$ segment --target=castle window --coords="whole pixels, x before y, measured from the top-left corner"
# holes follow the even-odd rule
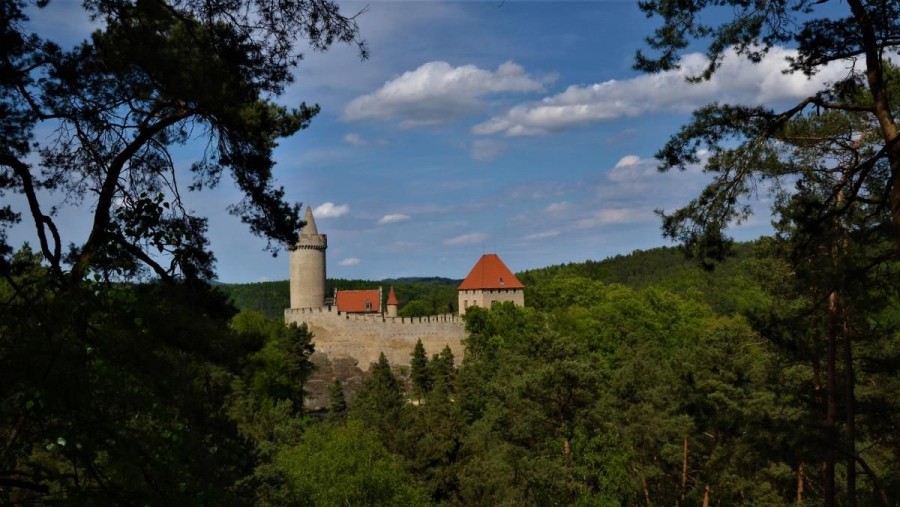
[[[505,283],[503,277],[500,277],[499,279],[499,283],[500,285],[504,285]]]
[[[366,299],[365,306],[366,311],[371,311],[372,306],[371,301],[367,300]]]

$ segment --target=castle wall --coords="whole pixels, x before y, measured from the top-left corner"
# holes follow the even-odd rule
[[[367,371],[370,364],[377,361],[380,353],[384,353],[390,363],[398,365],[409,365],[410,357],[417,340],[421,339],[429,357],[440,352],[445,346],[449,346],[459,365],[465,352],[462,342],[466,335],[462,319],[454,314],[420,317],[388,317],[381,314],[339,314],[334,306],[315,308],[293,308],[285,310],[285,322],[299,324],[305,322],[312,333],[316,350],[333,358],[355,358],[360,368]]]
[[[494,302],[512,302],[519,306],[524,306],[524,290],[520,289],[481,289],[473,290],[460,290],[458,294],[459,302],[459,311],[460,315],[464,315],[467,308],[477,306],[485,308],[490,308]]]

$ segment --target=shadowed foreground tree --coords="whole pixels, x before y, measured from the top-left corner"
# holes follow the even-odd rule
[[[665,235],[681,240],[705,263],[720,259],[726,254],[729,242],[723,231],[731,222],[744,220],[751,211],[745,200],[770,185],[778,192],[783,183],[807,178],[828,168],[812,168],[778,163],[782,137],[786,123],[811,111],[841,111],[861,117],[877,135],[876,149],[859,157],[852,165],[844,166],[845,177],[832,181],[818,219],[822,223],[848,213],[857,202],[886,209],[890,214],[895,247],[900,251],[900,145],[896,120],[898,95],[888,57],[900,49],[900,4],[891,0],[849,0],[841,5],[815,0],[753,2],[694,0],[686,2],[648,0],[640,4],[648,16],[661,16],[663,24],[648,40],[650,47],[660,52],[654,57],[638,52],[636,68],[653,72],[677,68],[679,54],[694,39],[709,40],[709,65],[696,80],[710,79],[730,49],[752,61],[758,61],[776,44],[795,45],[797,52],[790,60],[790,71],[812,76],[830,62],[844,62],[848,69],[846,77],[781,112],[764,107],[712,104],[696,111],[691,122],[683,127],[657,155],[663,171],[700,163],[699,149],[708,149],[711,154],[704,167],[715,179],[698,198],[664,219]],[[708,12],[724,4],[732,8],[734,14],[715,26],[707,20],[723,18]],[[873,170],[881,160],[887,161],[888,171]],[[876,194],[865,191],[874,188],[881,189]]]
[[[782,112],[763,107],[711,104],[700,109],[657,155],[663,171],[703,162],[714,179],[695,201],[663,218],[664,234],[679,241],[708,268],[727,254],[731,242],[723,232],[731,223],[744,221],[752,211],[747,201],[761,191],[775,196],[778,236],[774,244],[786,275],[769,285],[781,305],[760,323],[784,356],[807,365],[809,420],[802,432],[815,441],[822,452],[806,452],[807,473],[798,465],[798,501],[803,501],[804,478],[814,485],[824,505],[892,502],[880,479],[896,466],[893,442],[880,425],[871,425],[867,412],[878,413],[877,419],[896,420],[896,409],[884,368],[896,370],[896,358],[889,343],[897,335],[891,319],[885,319],[885,310],[896,306],[896,262],[900,254],[900,145],[896,120],[900,74],[890,60],[900,47],[900,3],[888,0],[851,0],[838,4],[815,0],[755,2],[698,0],[676,3],[663,0],[649,0],[640,5],[650,15],[660,15],[665,23],[647,42],[660,53],[654,58],[638,53],[636,67],[653,72],[677,67],[679,53],[694,39],[709,39],[709,65],[695,80],[710,79],[728,51],[757,62],[776,44],[796,46],[788,70],[812,76],[830,63],[843,62],[848,70],[845,77]],[[733,14],[716,27],[707,23],[709,11],[724,4],[733,8]],[[702,162],[700,152],[707,149],[710,157]],[[868,403],[857,403],[863,391]]]
[[[17,211],[6,205],[1,216],[4,227],[19,220],[23,210],[38,234],[40,249],[54,276],[76,284],[90,271],[126,277],[147,266],[160,278],[178,276],[210,278],[214,259],[207,247],[205,218],[190,214],[184,191],[215,186],[226,171],[244,194],[243,200],[228,207],[257,234],[269,239],[272,251],[293,241],[300,227],[299,206],[285,203],[283,190],[274,186],[272,152],[278,140],[304,129],[319,110],[317,106],[284,107],[272,101],[292,80],[291,68],[301,59],[296,44],[305,40],[312,49],[325,50],[335,41],[356,43],[365,56],[354,19],[343,16],[330,0],[290,0],[274,4],[266,0],[217,1],[185,0],[91,0],[83,4],[98,26],[89,39],[67,50],[44,33],[30,33],[25,0],[13,0],[0,5],[0,36],[3,40],[0,88],[0,191],[24,194],[29,208]],[[92,209],[90,232],[65,252],[56,223],[55,209],[42,201],[49,191],[63,192],[71,203]],[[191,165],[193,180],[187,189],[179,186],[170,147],[190,142],[206,146],[200,158]],[[48,139],[36,141],[35,128],[53,129]]]
[[[226,323],[234,312],[220,294],[203,285],[152,284],[133,286],[122,284],[105,289],[85,283],[82,291],[48,294],[46,268],[37,264],[38,257],[25,250],[14,256],[10,264],[11,280],[0,282],[0,466],[0,504],[135,505],[221,505],[247,501],[253,493],[239,482],[252,471],[255,458],[251,444],[239,437],[235,423],[227,417],[223,408],[238,370],[238,360],[259,345],[229,330]]]
[[[206,238],[206,219],[191,213],[186,192],[212,187],[227,175],[243,193],[243,199],[228,208],[256,234],[268,239],[271,252],[294,241],[300,226],[299,205],[289,205],[271,177],[276,142],[306,127],[319,109],[302,103],[289,108],[274,102],[290,82],[302,49],[324,50],[337,42],[356,44],[365,57],[355,21],[329,0],[85,0],[81,4],[97,27],[88,39],[68,49],[53,39],[54,33],[34,33],[27,16],[31,9],[55,9],[57,1],[0,1],[0,195],[21,194],[22,210],[4,201],[0,216],[0,503],[51,503],[105,505],[229,505],[250,503],[253,483],[242,479],[254,468],[255,455],[226,415],[225,402],[240,371],[238,360],[263,345],[226,327],[234,310],[204,282],[213,276],[214,259]],[[294,329],[284,339],[295,339],[284,352],[291,391],[285,397],[300,401],[309,352],[304,330]],[[63,211],[49,204],[62,200],[88,214],[88,233],[66,247],[57,219]],[[37,256],[26,249],[14,256],[6,240],[6,228],[21,221],[33,228],[38,239]],[[204,147],[190,168],[192,182],[182,188],[172,148],[188,144]],[[161,281],[139,286],[130,284],[149,275]]]

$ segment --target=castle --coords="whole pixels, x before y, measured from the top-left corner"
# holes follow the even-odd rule
[[[416,341],[421,339],[428,355],[437,354],[447,345],[459,361],[463,355],[464,324],[461,315],[472,306],[488,307],[496,301],[510,301],[524,307],[524,286],[495,254],[484,254],[459,287],[459,314],[452,313],[422,317],[397,317],[398,302],[392,287],[383,310],[381,289],[362,291],[335,291],[334,297],[328,300],[325,292],[327,235],[319,234],[311,208],[307,206],[304,226],[301,230],[296,247],[290,254],[290,307],[284,313],[285,323],[305,323],[313,334],[316,350],[330,361],[352,359],[364,371],[383,353],[393,365],[408,365]]]

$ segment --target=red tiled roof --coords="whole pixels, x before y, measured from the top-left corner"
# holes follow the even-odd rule
[[[393,287],[391,287],[389,293],[386,304],[389,305],[398,305],[398,301],[395,295],[395,293]]]
[[[457,290],[500,289],[521,289],[525,287],[507,267],[496,254],[484,254],[479,260],[465,279],[459,286]]]
[[[373,290],[339,290],[336,295],[335,302],[339,311],[349,313],[376,313],[381,312],[379,290],[375,289]],[[368,301],[369,309],[365,308]]]

